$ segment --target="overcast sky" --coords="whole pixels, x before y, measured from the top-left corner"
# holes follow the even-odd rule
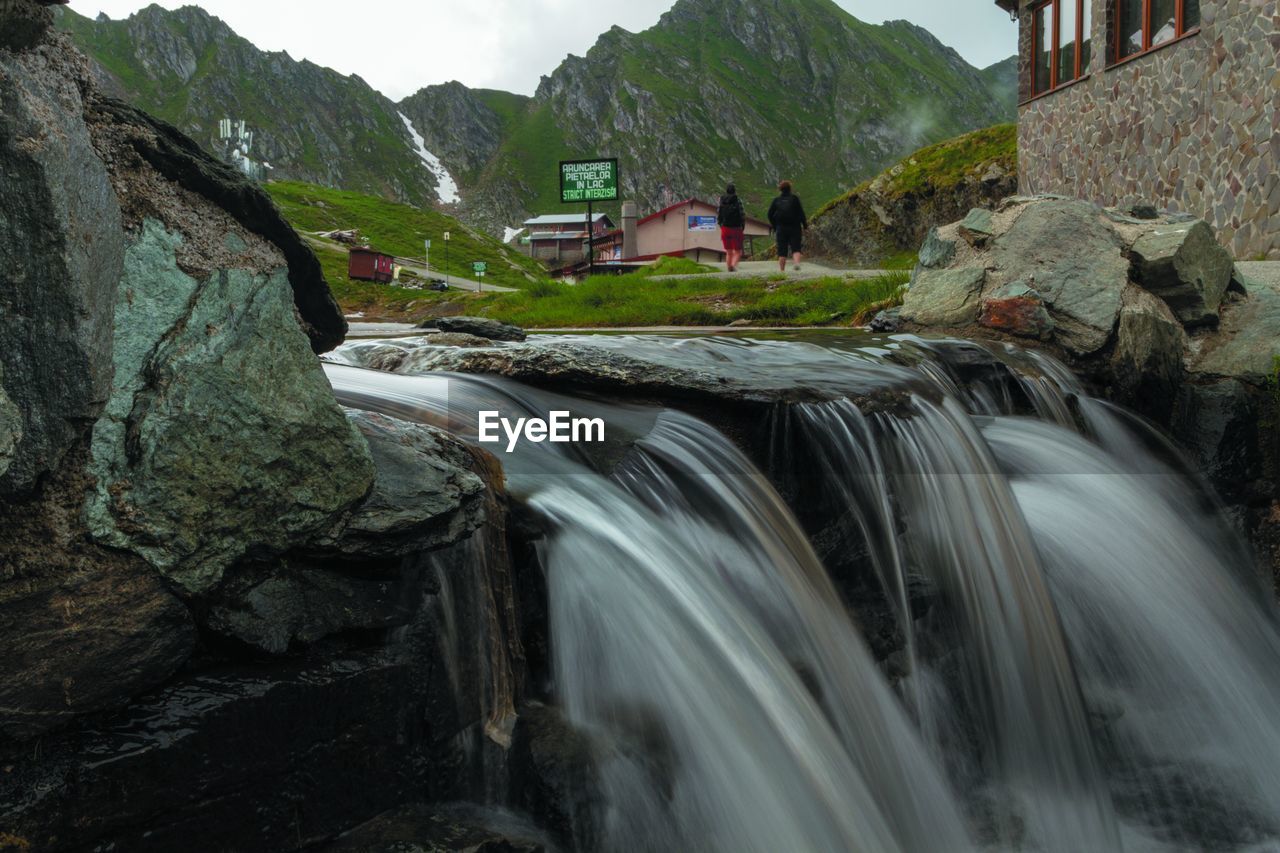
[[[200,5],[264,50],[286,50],[295,60],[304,58],[347,74],[358,74],[375,88],[397,100],[427,85],[456,79],[468,85],[532,94],[540,76],[550,74],[567,54],[583,55],[600,34],[615,24],[635,33],[652,25],[676,0],[371,0],[197,0],[159,0],[162,7]],[[1016,52],[1016,28],[992,0],[835,0],[841,6],[863,21],[876,22],[902,17],[925,27],[974,65],[983,68]],[[72,9],[92,17],[103,11],[112,18],[123,18],[149,3],[138,0],[72,0]]]

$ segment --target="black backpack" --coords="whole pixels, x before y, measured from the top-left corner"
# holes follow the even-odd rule
[[[801,225],[802,224],[796,197],[791,193],[779,195],[775,202],[775,216],[777,225],[785,227]]]
[[[723,196],[718,211],[718,219],[721,225],[725,227],[737,228],[745,226],[745,214],[741,200],[736,196]]]

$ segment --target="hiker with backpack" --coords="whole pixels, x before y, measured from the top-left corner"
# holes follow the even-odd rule
[[[792,192],[791,181],[783,180],[778,183],[779,196],[773,200],[768,212],[768,220],[776,235],[780,271],[785,272],[788,255],[792,256],[794,263],[793,269],[799,271],[802,258],[803,229],[807,226],[807,219],[799,197]]]
[[[726,253],[727,271],[735,272],[743,254],[746,218],[743,203],[737,195],[735,184],[728,183],[725,194],[721,197],[717,217],[717,221],[721,229],[722,243]]]

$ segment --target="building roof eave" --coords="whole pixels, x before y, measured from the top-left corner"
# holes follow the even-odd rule
[[[1011,14],[1016,13],[1018,9],[1018,0],[995,0],[996,5],[1005,11]]]

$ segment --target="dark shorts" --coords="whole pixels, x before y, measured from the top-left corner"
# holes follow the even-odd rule
[[[792,254],[802,252],[803,230],[800,226],[779,228],[776,233],[777,248],[779,257],[786,257]]]
[[[744,243],[744,227],[734,227],[722,226],[721,231],[723,248],[727,251],[743,251]]]

